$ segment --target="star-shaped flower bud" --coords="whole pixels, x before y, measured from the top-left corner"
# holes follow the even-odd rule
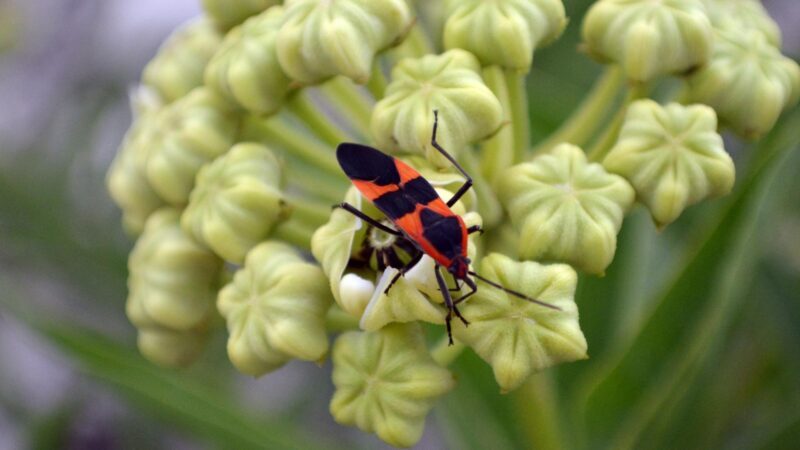
[[[214,21],[219,28],[223,30],[227,30],[239,24],[249,17],[267,9],[272,6],[280,3],[280,0],[200,0],[205,11]]]
[[[574,270],[566,264],[541,265],[535,262],[517,262],[494,252],[481,261],[482,275],[510,289],[558,307],[560,311],[525,301],[500,290],[485,286],[472,298],[461,307],[461,313],[471,321],[468,327],[455,320],[453,332],[456,339],[472,348],[478,355],[492,366],[497,383],[504,392],[516,389],[536,371],[561,363],[587,358],[587,344],[578,322],[578,313],[574,298],[577,276]]]
[[[450,164],[431,144],[431,138],[434,108],[439,110],[439,133],[436,140],[450,153],[456,155],[468,144],[481,140],[495,133],[501,125],[503,117],[501,104],[481,78],[479,61],[470,53],[457,48],[440,55],[427,55],[420,58],[404,59],[396,65],[392,72],[392,82],[388,85],[384,98],[376,104],[372,114],[371,127],[373,136],[381,149],[395,152],[399,151],[422,154],[441,168]]]
[[[163,208],[152,214],[147,221],[145,228],[130,255],[128,265],[129,270],[127,310],[129,318],[144,334],[140,334],[140,346],[144,354],[157,362],[180,365],[190,362],[199,351],[203,332],[214,314],[213,305],[223,262],[213,254],[196,243],[181,230],[179,223],[179,212],[169,208]],[[161,351],[152,343],[161,338],[183,343],[179,352]]]
[[[333,347],[333,380],[336,390],[330,404],[330,411],[337,422],[347,425],[354,425],[364,431],[376,433],[381,439],[394,446],[407,447],[414,445],[421,437],[424,427],[425,417],[437,399],[453,388],[455,383],[451,373],[435,363],[426,348],[421,327],[416,324],[400,325],[395,323],[375,332],[347,332],[338,338]]]
[[[185,231],[228,261],[240,264],[249,250],[267,237],[274,226],[288,216],[289,209],[281,190],[282,180],[280,163],[269,149],[257,143],[241,143],[236,145],[227,153],[202,168],[197,177],[197,183],[191,194],[189,203],[182,216],[181,223]]]
[[[238,370],[246,374],[257,376],[276,369],[292,358],[314,361],[322,360],[328,349],[328,341],[325,327],[325,315],[331,303],[327,280],[319,267],[305,261],[291,246],[275,241],[266,241],[251,250],[247,255],[243,268],[236,273],[232,282],[225,286],[219,293],[218,310],[226,320],[229,334],[227,349],[230,360]]]
[[[195,181],[196,174],[203,165],[230,149],[234,142],[238,131],[238,119],[234,112],[229,109],[227,104],[205,87],[201,87],[194,90],[182,98],[159,111],[156,118],[158,128],[146,161],[146,174],[151,187],[164,199],[175,206],[182,206],[186,204]]]
[[[280,64],[291,78],[305,84],[315,84],[337,75],[344,75],[361,84],[366,83],[370,77],[374,57],[380,51],[400,42],[413,24],[414,20],[408,3],[404,0],[286,0],[286,18],[277,35],[277,51]]]
[[[163,101],[167,103],[177,100],[203,84],[203,73],[208,62],[217,50],[222,40],[222,36],[212,24],[206,19],[192,21],[175,31],[160,48],[157,55],[147,64],[142,74],[142,82],[155,89]]]
[[[506,68],[529,71],[532,63],[534,50],[554,40],[561,34],[567,23],[563,3],[559,0],[450,0],[446,2],[448,14],[444,27],[444,44],[446,49],[459,48],[469,51],[479,58],[483,65],[499,65]]]
[[[127,132],[113,161],[107,174],[106,183],[111,196],[115,202],[122,210],[123,227],[132,235],[137,235],[141,233],[147,219],[151,213],[162,207],[165,203],[151,187],[145,176],[146,158],[151,148],[154,137],[154,132],[158,129],[157,114],[149,111],[138,116]]]
[[[777,24],[769,15],[760,0],[703,0],[709,17],[713,26],[718,29],[754,29],[760,31],[773,46],[780,47],[782,38],[780,29]]]
[[[630,80],[644,83],[661,75],[683,73],[704,64],[710,55],[713,36],[712,28],[701,0],[601,0],[593,4],[584,20],[582,32],[586,47],[591,55],[601,61],[620,63]]]
[[[715,109],[721,121],[743,136],[749,138],[757,138],[771,129],[782,111],[796,102],[800,93],[800,69],[796,62],[782,55],[759,31],[731,28],[717,32],[712,57],[708,65],[694,73],[689,79],[689,96],[691,100],[709,105]]]
[[[657,225],[663,227],[675,220],[686,207],[708,197],[726,195],[734,184],[735,170],[733,162],[724,149],[722,139],[716,130],[718,124],[713,109],[703,105],[685,106],[673,103],[663,107],[651,100],[640,100],[630,106],[617,143],[603,161],[603,165],[610,171],[623,176],[634,186],[638,199],[648,207]]]
[[[276,37],[284,16],[284,9],[278,5],[256,16],[251,17],[240,26],[228,32],[218,52],[214,55],[205,72],[206,85],[212,88],[226,99],[255,114],[270,114],[276,112],[281,106],[289,91],[290,80],[278,63],[276,49]]]
[[[508,168],[499,185],[500,197],[509,212],[513,224],[520,234],[519,253],[523,259],[565,261],[589,273],[602,274],[613,259],[616,247],[616,236],[619,231],[625,213],[634,202],[634,190],[622,177],[607,173],[599,163],[589,163],[582,150],[570,144],[561,144],[548,154],[542,155],[529,162]]]

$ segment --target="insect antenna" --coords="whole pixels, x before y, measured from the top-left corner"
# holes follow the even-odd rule
[[[468,273],[476,278],[481,281],[514,296],[519,298],[539,305],[545,307],[555,310],[562,311],[561,307],[548,303],[544,302],[540,300],[529,297],[521,293],[507,288],[480,275],[473,271],[469,271]]]

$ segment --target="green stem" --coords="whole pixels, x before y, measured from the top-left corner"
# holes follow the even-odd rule
[[[406,58],[418,58],[428,54],[434,53],[433,46],[419,23],[416,23],[411,29],[403,42],[396,47],[385,53],[389,59],[393,67],[399,61]]]
[[[338,117],[347,118],[348,122],[361,137],[365,138],[370,135],[370,126],[372,105],[351,80],[341,76],[339,76],[324,84],[321,89],[321,93],[327,98],[329,103],[339,111]]]
[[[349,185],[346,180],[343,174],[337,177],[321,170],[317,167],[303,162],[293,155],[287,155],[289,160],[285,166],[286,178],[289,182],[289,191],[307,194],[322,202],[333,204],[341,201]]]
[[[590,161],[597,162],[601,161],[616,142],[624,122],[628,107],[634,101],[647,96],[651,87],[647,84],[637,84],[629,87],[625,98],[615,114],[612,120],[607,126],[605,130],[592,146],[588,152],[588,157]]]
[[[354,330],[359,330],[359,320],[343,310],[336,303],[328,309],[326,316],[326,330],[336,332]]]
[[[533,448],[545,450],[555,450],[573,447],[562,433],[560,425],[559,401],[555,395],[557,391],[551,372],[543,372],[533,375],[514,395],[515,408],[519,411],[518,415],[525,425],[525,431]]]
[[[277,239],[282,240],[299,247],[310,252],[310,246],[311,238],[315,230],[293,217],[279,225],[273,232],[273,237]]]
[[[624,86],[624,77],[621,70],[616,66],[608,66],[602,76],[597,79],[591,91],[581,104],[559,128],[546,139],[538,144],[532,152],[536,153],[548,151],[557,145],[566,142],[579,146],[584,146],[594,134],[603,122],[603,118]]]
[[[289,198],[289,202],[292,208],[292,216],[305,225],[313,228],[317,228],[329,220],[331,212],[331,206],[325,205],[299,197],[294,196]]]
[[[314,139],[303,133],[289,122],[286,118],[278,115],[266,119],[252,118],[247,126],[265,140],[272,144],[277,146],[322,169],[337,178],[341,176],[341,170],[335,159],[333,148]]]
[[[515,133],[514,127],[518,125],[509,117],[512,113],[511,100],[506,77],[502,68],[498,66],[490,66],[483,69],[483,78],[486,84],[495,95],[501,103],[503,114],[503,121],[508,125],[502,125],[500,130],[493,136],[482,143],[480,155],[482,174],[494,184],[501,176],[503,170],[509,167],[514,163],[515,155],[514,137]],[[527,129],[527,123],[523,127]]]
[[[499,200],[494,193],[491,186],[479,169],[479,165],[476,156],[472,153],[470,148],[466,148],[461,155],[460,161],[466,171],[472,175],[474,183],[473,185],[478,201],[478,210],[483,220],[483,225],[486,230],[494,227],[499,224],[502,219],[503,212]]]
[[[342,142],[351,141],[349,136],[333,124],[330,118],[321,112],[321,108],[310,99],[308,90],[304,90],[293,95],[288,104],[289,110],[305,123],[305,125],[324,141],[331,146],[335,146]]]
[[[431,355],[435,362],[441,366],[446,367],[452,364],[463,352],[467,347],[463,344],[456,341],[453,345],[449,345],[449,340],[447,336],[444,336],[431,350]]]
[[[381,67],[380,61],[377,57],[373,63],[371,76],[366,86],[372,95],[377,100],[384,98],[385,91],[388,83],[385,75]]]
[[[509,99],[513,133],[514,137],[514,162],[519,163],[526,159],[527,154],[530,148],[530,118],[526,82],[527,74],[523,72],[507,69],[504,72],[506,85]]]

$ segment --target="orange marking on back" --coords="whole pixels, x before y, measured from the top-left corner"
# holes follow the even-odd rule
[[[400,176],[400,184],[404,183],[414,179],[420,176],[419,172],[414,169],[400,160],[395,158],[395,165],[398,172]]]
[[[386,193],[399,190],[399,186],[395,184],[383,185],[378,185],[370,181],[356,180],[351,180],[355,187],[366,197],[371,201]]]

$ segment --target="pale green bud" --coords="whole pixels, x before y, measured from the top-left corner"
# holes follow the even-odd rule
[[[332,377],[336,390],[330,404],[330,411],[336,421],[346,425],[354,425],[366,432],[374,432],[384,441],[397,447],[409,447],[419,441],[424,429],[425,417],[437,399],[452,389],[455,382],[452,374],[434,362],[426,347],[421,326],[414,324],[404,325],[390,325],[376,332],[347,332],[336,340],[333,350],[333,372]]]
[[[700,0],[600,0],[592,5],[584,20],[582,32],[586,48],[592,56],[601,61],[611,61],[621,65],[630,80],[640,82],[649,81],[661,75],[684,73],[705,63],[710,55],[713,36],[711,24]]]
[[[517,388],[535,372],[557,364],[587,358],[587,344],[578,322],[578,313],[574,298],[577,276],[570,266],[563,264],[542,265],[534,262],[516,262],[501,254],[494,253],[481,261],[482,275],[506,287],[560,308],[560,311],[529,302],[490,287],[484,287],[460,308],[463,315],[469,319],[470,325],[466,327],[459,321],[453,321],[455,339],[469,346],[483,359],[491,365],[497,382],[504,393]]]
[[[782,55],[778,49],[768,42],[762,33],[754,30],[734,29],[717,31],[712,58],[708,65],[694,73],[689,79],[689,97],[692,101],[704,103],[714,108],[722,122],[744,137],[757,138],[771,129],[782,111],[796,102],[800,93],[800,69],[796,62]]]
[[[227,30],[239,24],[251,16],[259,13],[274,5],[279,4],[281,0],[201,0],[202,5],[204,10],[214,21],[220,29]]]
[[[145,223],[150,214],[165,204],[150,185],[145,176],[145,161],[153,141],[153,132],[157,127],[156,116],[153,112],[139,115],[126,133],[118,151],[107,173],[106,182],[107,188],[113,200],[122,209],[124,229],[135,236],[141,233]]]
[[[564,7],[561,0],[447,0],[448,17],[444,27],[444,45],[446,49],[459,48],[469,51],[478,57],[483,65],[499,65],[506,68],[529,71],[532,63],[534,50],[555,40],[563,31],[567,23]]]
[[[253,113],[260,114],[272,114],[280,108],[289,91],[290,80],[278,63],[276,49],[276,37],[284,16],[284,9],[278,5],[260,14],[252,17],[226,35],[220,49],[214,56],[206,69],[205,76],[206,84],[228,100]]]
[[[619,176],[607,173],[600,164],[588,162],[582,150],[572,144],[561,144],[550,152],[527,162],[509,168],[499,182],[499,196],[509,212],[513,224],[520,234],[519,253],[523,259],[563,261],[589,273],[602,274],[613,259],[616,248],[616,239],[625,213],[631,206],[634,200],[634,191],[625,179]]]
[[[656,224],[661,228],[675,220],[686,207],[708,197],[724,195],[731,191],[735,176],[735,167],[729,155],[724,151],[722,137],[716,132],[717,120],[713,109],[703,105],[685,106],[675,103],[663,107],[651,100],[640,100],[630,105],[617,143],[602,163],[609,171],[623,176],[635,187],[638,199],[648,207]]]
[[[311,250],[314,257],[320,264],[330,283],[330,288],[336,302],[343,310],[356,318],[360,318],[372,293],[365,294],[365,287],[362,283],[355,291],[348,285],[342,285],[343,277],[349,261],[353,252],[353,246],[356,239],[356,234],[360,232],[363,238],[364,225],[361,220],[345,210],[339,209],[333,209],[329,222],[316,230],[311,241]],[[361,211],[362,205],[362,196],[354,187],[349,189],[344,200]],[[355,299],[350,295],[356,295]]]
[[[328,349],[328,341],[325,327],[325,315],[331,303],[327,280],[319,267],[305,261],[291,246],[275,241],[267,241],[254,248],[248,253],[243,267],[235,275],[233,280],[219,292],[218,310],[226,320],[229,334],[227,349],[230,360],[241,373],[258,376],[277,368],[292,358],[314,361],[322,360]]]
[[[401,41],[414,22],[410,8],[405,0],[286,0],[286,18],[277,36],[277,51],[280,64],[291,78],[305,84],[315,84],[337,75],[344,75],[361,84],[366,83],[370,77],[374,57],[379,52]]]
[[[765,9],[760,0],[703,0],[709,17],[713,26],[718,29],[755,29],[762,33],[773,46],[780,47],[782,38],[780,29]]]
[[[442,168],[451,164],[431,146],[432,127],[434,120],[433,109],[439,109],[439,127],[437,140],[449,153],[456,155],[469,144],[486,138],[498,131],[503,119],[502,107],[498,99],[485,84],[480,74],[480,63],[471,53],[455,48],[440,55],[427,55],[420,58],[401,60],[392,71],[392,82],[388,85],[384,98],[376,104],[372,114],[371,129],[378,147],[384,150],[395,152],[399,151],[421,154]]]
[[[182,206],[186,204],[195,181],[195,176],[202,166],[228,150],[234,144],[238,131],[238,117],[229,109],[227,104],[206,88],[202,87],[196,89],[177,101],[167,106],[158,113],[156,119],[158,130],[146,161],[146,175],[151,187],[164,199],[175,206]]]
[[[160,327],[142,328],[138,330],[137,345],[140,353],[151,362],[166,367],[184,367],[188,366],[200,357],[208,340],[208,333],[204,330],[178,331]]]
[[[191,21],[174,32],[163,44],[154,58],[148,63],[143,72],[142,77],[143,83],[154,88],[166,103],[174,101],[182,97],[195,88],[203,85],[203,73],[208,62],[219,46],[222,40],[222,36],[208,20],[201,19]]]
[[[281,191],[282,179],[280,163],[269,149],[257,143],[241,143],[236,145],[227,153],[202,168],[197,177],[197,183],[191,194],[189,203],[181,218],[183,229],[197,240],[210,248],[218,255],[230,262],[241,263],[249,250],[268,236],[273,227],[288,216],[289,208]]]
[[[136,243],[129,257],[128,302],[128,315],[137,327],[151,328],[156,326],[175,331],[192,331],[206,325],[213,313],[213,304],[223,262],[213,254],[196,243],[181,230],[179,223],[179,211],[168,208],[163,208],[152,214],[147,221],[144,231]]]

